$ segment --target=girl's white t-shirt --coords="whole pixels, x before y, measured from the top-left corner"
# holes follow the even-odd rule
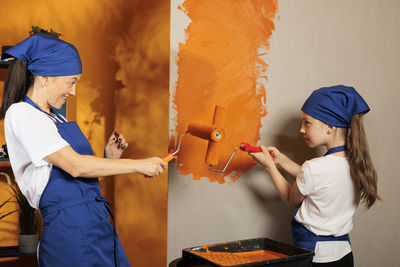
[[[332,155],[328,155],[307,161],[302,165],[301,170],[296,180],[299,190],[305,197],[295,217],[295,219],[316,235],[328,235],[339,236],[350,233],[353,227],[353,217],[359,202],[357,190],[350,175],[350,170],[348,162],[346,158]],[[351,247],[348,241],[326,241],[322,242],[317,242],[313,262],[329,262],[336,261],[351,252]]]
[[[12,169],[17,183],[21,191],[25,196],[32,207],[39,208],[39,204],[40,198],[49,180],[52,166],[53,165],[44,160],[44,158],[66,146],[69,145],[61,136],[58,132],[55,121],[46,114],[27,103],[23,102],[19,102],[11,105],[6,113],[4,123],[4,128],[7,147]]]

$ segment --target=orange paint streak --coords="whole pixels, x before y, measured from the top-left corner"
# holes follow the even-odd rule
[[[222,266],[233,266],[241,264],[246,264],[250,263],[259,262],[286,257],[287,255],[267,250],[261,250],[245,252],[238,252],[234,253],[230,252],[215,252],[207,250],[205,252],[195,251],[191,251],[191,253],[198,255],[211,262],[218,264]]]
[[[270,0],[262,1],[258,0],[240,1],[222,0],[218,1],[208,0],[198,1],[188,0],[180,7],[193,22],[186,29],[187,40],[185,44],[180,44],[177,63],[178,67],[178,79],[175,86],[174,101],[177,113],[175,133],[176,137],[186,131],[189,123],[195,121],[211,125],[215,105],[219,105],[227,109],[224,129],[225,139],[221,142],[220,157],[219,165],[213,168],[222,169],[236,146],[245,141],[255,145],[260,138],[259,133],[261,126],[261,119],[267,114],[265,106],[266,96],[266,89],[258,82],[260,78],[266,79],[265,73],[268,65],[260,58],[261,54],[260,49],[269,49],[269,39],[274,29],[273,20],[278,9],[277,0]],[[206,176],[212,182],[225,183],[225,177],[229,176],[232,182],[236,181],[243,174],[256,164],[246,153],[238,152],[224,174],[209,171],[208,166],[204,161],[207,148],[207,141],[188,135],[183,138],[181,150],[178,155],[178,169],[182,175],[192,174],[194,181]]]

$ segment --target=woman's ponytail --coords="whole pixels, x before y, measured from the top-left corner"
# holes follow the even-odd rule
[[[362,114],[357,114],[352,117],[350,128],[347,131],[346,146],[347,157],[349,161],[351,176],[354,181],[356,186],[360,191],[361,202],[365,203],[365,208],[369,209],[374,203],[376,199],[380,200],[377,191],[377,174],[372,162],[370,155],[367,141],[363,125]]]
[[[3,119],[5,115],[8,108],[13,104],[21,101],[25,95],[28,89],[33,83],[34,77],[27,69],[27,62],[23,61],[19,59],[14,59],[12,63],[10,64],[7,76],[4,85],[4,89],[2,103],[0,110],[0,119]]]

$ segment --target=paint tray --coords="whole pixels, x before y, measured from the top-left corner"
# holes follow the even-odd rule
[[[257,266],[267,266],[290,267],[294,266],[299,267],[311,266],[312,259],[314,252],[312,251],[278,242],[267,238],[258,238],[254,239],[249,239],[216,244],[206,245],[183,249],[182,252],[182,259],[178,266],[181,267],[196,267],[233,266],[244,266],[248,267]]]

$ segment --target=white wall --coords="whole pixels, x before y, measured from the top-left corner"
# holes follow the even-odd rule
[[[305,159],[318,155],[322,151],[312,151],[307,148],[298,132],[299,124],[299,109],[312,90],[327,85],[342,84],[354,86],[370,105],[371,111],[364,118],[372,156],[379,176],[379,193],[383,199],[366,212],[361,206],[355,215],[355,226],[351,236],[356,266],[370,267],[383,266],[400,266],[397,246],[400,241],[400,214],[398,206],[400,202],[398,168],[399,139],[400,135],[399,89],[400,63],[400,1],[392,0],[295,0],[279,0],[279,19],[275,23],[276,29],[272,36],[268,60],[267,115],[263,121],[263,127],[260,133],[262,143],[276,145],[301,164]],[[211,183],[206,178],[194,182],[190,176],[181,176],[174,165],[170,165],[169,174],[168,219],[168,263],[181,256],[181,249],[198,245],[258,237],[266,237],[287,243],[291,242],[290,225],[291,211],[282,203],[265,173],[257,166],[232,185]],[[184,24],[176,24],[176,0],[172,0],[171,13],[171,92],[176,73],[173,59],[177,52],[176,43],[183,35]]]

